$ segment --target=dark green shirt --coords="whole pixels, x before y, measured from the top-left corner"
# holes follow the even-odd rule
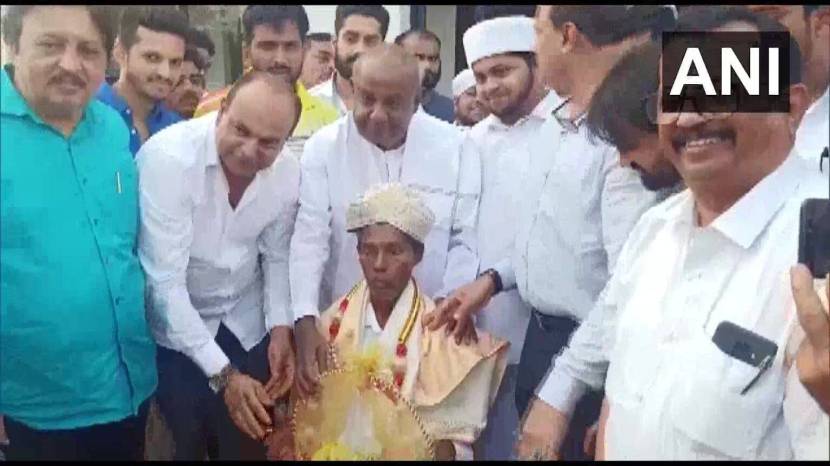
[[[32,110],[14,86],[7,68],[0,72],[0,199],[2,210],[0,238],[0,412],[37,430],[67,429],[118,421],[134,414],[155,389],[157,382],[154,344],[145,320],[143,275],[136,253],[138,225],[137,174],[129,147],[129,132],[116,112],[93,98],[69,139],[42,121]]]

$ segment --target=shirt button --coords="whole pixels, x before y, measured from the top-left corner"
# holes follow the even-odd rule
[[[98,219],[93,219],[93,223],[96,227],[98,224]]]
[[[85,176],[83,179],[82,177],[81,183],[82,181],[82,185],[86,185],[87,183],[87,179]]]
[[[135,129],[132,129],[131,132],[131,134],[135,135],[137,132]]]

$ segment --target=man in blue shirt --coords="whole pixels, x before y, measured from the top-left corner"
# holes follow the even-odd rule
[[[12,63],[0,72],[0,266],[0,411],[5,417],[9,460],[142,460],[148,400],[157,385],[154,342],[148,330],[144,307],[144,279],[137,255],[138,197],[137,171],[129,151],[128,132],[116,113],[92,97],[103,80],[113,37],[109,7],[95,5],[11,5],[4,19],[3,32]]]
[[[449,123],[453,123],[455,119],[453,100],[436,92],[435,89],[441,77],[440,40],[436,34],[425,29],[411,29],[397,36],[395,43],[403,47],[406,51],[417,59],[422,83],[421,104],[426,113]]]
[[[153,134],[182,119],[177,113],[167,108],[163,103],[178,81],[181,72],[189,30],[187,18],[175,8],[155,5],[151,6],[128,6],[124,8],[114,49],[114,56],[120,67],[119,79],[112,85],[103,83],[98,93],[98,99],[117,110],[124,120],[130,132],[130,149],[134,157],[142,144]]]

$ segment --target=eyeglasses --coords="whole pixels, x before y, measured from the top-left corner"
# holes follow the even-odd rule
[[[652,124],[659,125],[673,124],[677,121],[681,113],[685,113],[691,110],[705,120],[718,120],[727,118],[738,111],[740,105],[741,93],[738,89],[738,86],[733,84],[732,89],[732,94],[733,98],[726,100],[718,112],[704,112],[700,110],[702,107],[711,105],[711,101],[707,102],[703,99],[712,99],[712,96],[708,96],[701,90],[694,92],[685,92],[678,97],[681,101],[676,112],[664,112],[661,107],[661,96],[659,91],[650,94],[642,99],[642,104],[649,120]]]

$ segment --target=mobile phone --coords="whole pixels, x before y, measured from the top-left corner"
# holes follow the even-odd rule
[[[798,261],[808,267],[814,278],[825,278],[830,271],[830,199],[807,199],[801,204]]]
[[[754,367],[760,367],[762,363],[769,359],[774,358],[778,350],[778,346],[772,341],[762,336],[728,321],[723,321],[718,326],[712,339],[713,343],[722,351],[731,357],[739,360]]]

